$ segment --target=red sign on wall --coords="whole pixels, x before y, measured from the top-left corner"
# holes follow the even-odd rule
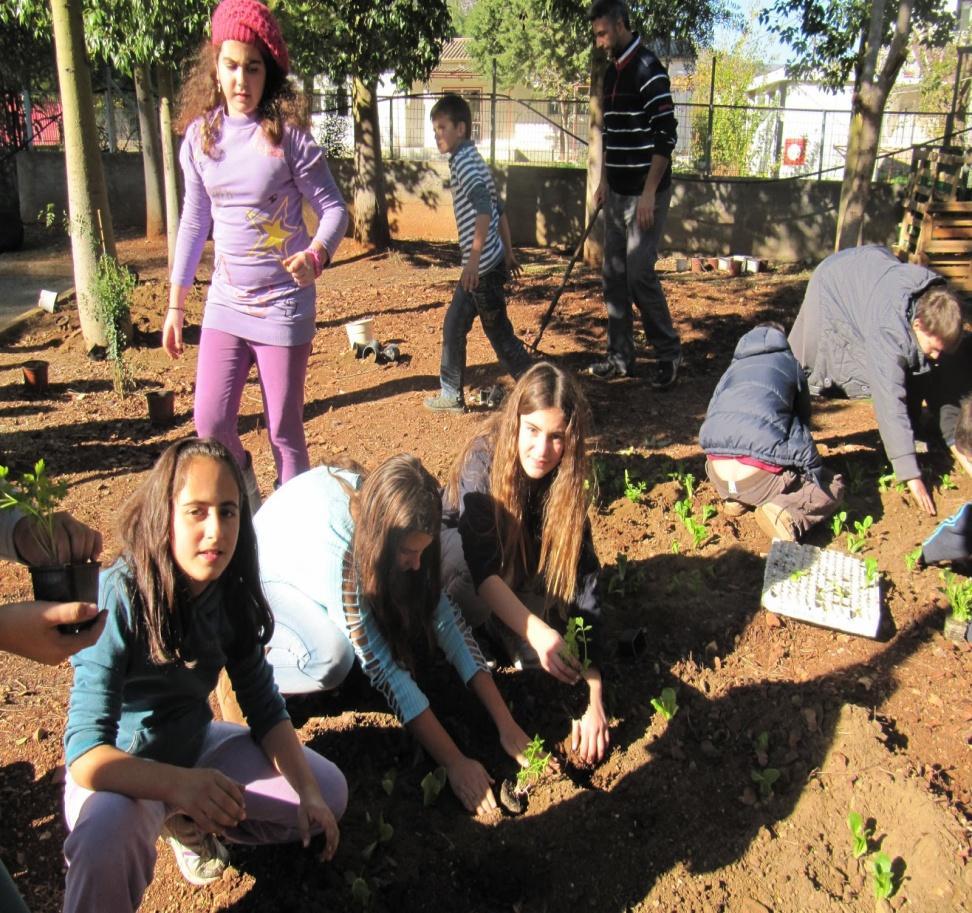
[[[806,137],[801,137],[797,138],[789,138],[784,140],[783,151],[783,164],[791,166],[800,166],[805,164],[806,154],[806,145],[807,141]]]

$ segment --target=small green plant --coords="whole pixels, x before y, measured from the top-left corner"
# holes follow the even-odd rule
[[[683,488],[687,499],[691,502],[694,496],[696,479],[693,474],[684,471],[681,464],[676,464],[676,469],[668,474],[668,478],[677,481]]]
[[[9,467],[0,466],[0,509],[16,508],[33,520],[32,529],[34,537],[47,556],[50,564],[57,564],[58,560],[54,529],[55,514],[67,491],[66,483],[54,483],[47,472],[45,463],[42,458],[36,462],[33,472],[24,473],[17,483],[9,480]]]
[[[624,495],[629,501],[639,504],[647,489],[647,482],[643,481],[636,481],[630,476],[629,471],[625,468],[624,475]]]
[[[874,828],[865,826],[864,820],[860,814],[852,810],[848,815],[847,822],[852,835],[853,845],[852,851],[854,858],[859,858],[868,852],[868,841],[874,832]]]
[[[939,573],[944,585],[938,589],[945,595],[951,610],[952,617],[958,621],[967,623],[972,621],[972,580],[962,578],[947,568]]]
[[[680,554],[681,548],[680,544],[677,540],[673,539],[670,544],[670,550],[671,554],[676,555]]]
[[[902,494],[905,492],[907,487],[905,483],[897,480],[895,473],[892,470],[878,477],[879,492],[883,493],[893,488],[897,493]]]
[[[362,855],[366,860],[370,859],[379,845],[390,841],[394,834],[394,827],[384,820],[383,813],[379,815],[377,822],[373,821],[370,812],[366,812],[366,821],[368,825],[374,825],[376,833],[374,839],[362,850]]]
[[[841,533],[847,520],[847,511],[841,511],[834,514],[831,520],[831,528],[834,538],[838,537]]]
[[[780,771],[775,768],[766,768],[761,770],[751,769],[751,778],[758,785],[761,798],[766,799],[770,798],[773,794],[773,786],[780,776]]]
[[[362,874],[358,874],[349,870],[345,872],[345,879],[350,889],[353,901],[361,910],[367,910],[371,904],[373,893],[366,877]]]
[[[130,307],[137,281],[133,273],[110,255],[104,253],[98,260],[96,283],[96,293],[98,312],[105,326],[107,356],[112,365],[114,391],[124,396],[133,388],[133,382],[124,359],[124,351],[128,343],[127,334],[131,325]]]
[[[949,473],[944,473],[941,477],[939,487],[941,491],[957,490],[958,486]]]
[[[608,578],[607,591],[609,595],[617,595],[623,598],[638,587],[640,580],[640,573],[632,568],[628,559],[624,553],[618,552],[616,556],[616,568],[613,574]]]
[[[895,889],[891,858],[885,852],[880,852],[875,855],[872,864],[872,872],[873,876],[872,887],[876,899],[887,899],[893,895]]]
[[[675,502],[674,510],[677,515],[683,522],[687,517],[691,516],[693,511],[692,502],[688,497]]]
[[[535,735],[524,751],[527,762],[527,766],[520,769],[517,773],[515,791],[521,794],[527,793],[531,787],[537,783],[546,770],[551,754],[544,751],[544,741],[539,735]]]
[[[393,792],[397,776],[397,772],[395,768],[391,768],[382,776],[381,785],[386,795],[391,796]]]
[[[863,521],[854,521],[854,533],[848,532],[846,536],[848,551],[852,554],[856,554],[863,550],[865,546],[868,533],[873,523],[873,516],[867,515]]]
[[[904,559],[907,568],[910,572],[914,571],[922,554],[922,546],[920,545],[906,554]]]
[[[690,515],[690,516],[683,518],[683,523],[693,538],[693,546],[697,551],[707,539],[709,534],[709,530],[705,523],[700,522]]]
[[[859,463],[853,463],[849,462],[845,464],[845,476],[847,481],[849,492],[853,495],[861,494],[865,489],[866,476],[863,465]]]
[[[421,787],[423,795],[423,807],[429,807],[437,800],[443,789],[447,780],[447,773],[445,768],[441,766],[430,772],[421,781]]]
[[[759,733],[753,743],[754,752],[756,756],[757,761],[761,767],[766,767],[769,760],[768,754],[769,748],[769,732],[764,730]]]
[[[651,699],[650,703],[656,712],[661,714],[667,720],[671,720],[677,713],[678,707],[675,690],[669,687],[662,690],[660,697]]]
[[[591,662],[589,655],[590,633],[593,629],[591,625],[586,625],[582,616],[576,616],[568,618],[564,637],[565,651],[569,658],[577,661],[584,670],[589,669]]]
[[[789,578],[791,581],[796,582],[810,574],[810,568],[798,568],[790,573]]]
[[[716,516],[717,512],[717,508],[711,504],[705,504],[701,510],[701,521],[703,524],[707,524],[709,520]]]
[[[869,557],[864,560],[865,568],[865,582],[866,586],[871,586],[879,579],[878,563],[876,558]]]

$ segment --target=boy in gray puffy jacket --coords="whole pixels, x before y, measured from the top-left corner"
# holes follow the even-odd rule
[[[725,504],[728,515],[739,515],[748,507],[756,508],[757,523],[768,536],[793,542],[835,511],[843,496],[844,480],[824,467],[810,432],[810,398],[803,372],[789,348],[782,326],[765,322],[747,333],[738,342],[731,364],[716,387],[700,432],[700,443],[707,455],[706,474]]]

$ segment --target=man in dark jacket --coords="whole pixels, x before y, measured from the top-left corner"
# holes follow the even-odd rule
[[[732,362],[715,389],[700,434],[700,443],[707,455],[706,470],[708,478],[725,502],[727,514],[738,515],[748,507],[755,507],[757,523],[768,536],[794,541],[835,511],[843,496],[844,482],[824,467],[810,432],[810,399],[803,372],[790,350],[782,326],[767,322],[746,333],[737,344]]]
[[[941,355],[955,349],[962,337],[962,310],[957,300],[944,286],[944,278],[920,265],[900,263],[886,247],[868,246],[843,250],[825,259],[812,274],[806,295],[789,337],[793,354],[806,370],[811,394],[872,398],[882,442],[897,478],[906,482],[914,498],[927,513],[935,514],[935,506],[922,480],[916,456],[915,436],[908,406],[908,388],[913,379],[928,373]]]

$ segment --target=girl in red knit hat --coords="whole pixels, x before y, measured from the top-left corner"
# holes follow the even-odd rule
[[[332,258],[347,226],[347,211],[322,152],[307,133],[308,119],[288,78],[289,58],[278,24],[266,6],[256,0],[223,0],[212,14],[212,40],[204,45],[181,93],[178,130],[186,135],[179,155],[185,179],[185,197],[171,277],[169,304],[162,331],[163,347],[173,359],[182,355],[185,302],[210,230],[214,241],[215,264],[202,322],[193,417],[199,437],[215,437],[227,447],[242,468],[252,511],[259,507],[260,495],[250,454],[245,451],[238,433],[239,405],[250,368],[255,365],[279,484],[310,468],[303,427],[304,381],[315,328],[315,281]],[[301,217],[304,200],[315,211],[320,225],[311,237]]]

